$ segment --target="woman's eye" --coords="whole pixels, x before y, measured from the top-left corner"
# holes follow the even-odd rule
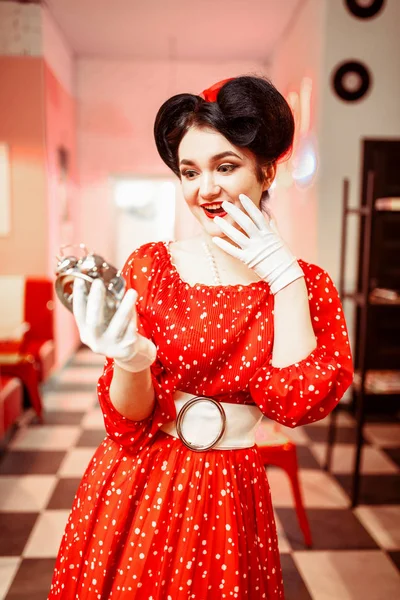
[[[191,170],[186,170],[181,173],[182,176],[188,179],[193,179],[193,178],[196,174],[196,172]]]
[[[221,166],[217,169],[221,172],[224,173],[228,173],[234,171],[237,167],[237,165],[231,164],[225,164],[223,165],[219,165]]]

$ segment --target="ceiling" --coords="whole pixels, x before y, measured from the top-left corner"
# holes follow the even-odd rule
[[[293,25],[306,0],[46,0],[49,9],[65,36],[67,41],[77,56],[117,59],[131,58],[150,59],[167,59],[205,61],[246,60],[267,61],[280,40]]]

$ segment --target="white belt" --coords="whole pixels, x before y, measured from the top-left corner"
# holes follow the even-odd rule
[[[203,396],[195,396],[185,392],[178,391],[173,395],[177,413],[177,419],[162,426],[161,430],[174,437],[180,438],[185,445],[195,451],[202,451],[212,449],[220,449],[224,450],[233,449],[248,448],[255,445],[255,432],[263,414],[257,406],[227,403]]]

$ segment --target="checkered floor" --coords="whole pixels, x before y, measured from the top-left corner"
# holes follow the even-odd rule
[[[304,497],[313,537],[313,549],[305,549],[294,511],[290,487],[285,474],[280,469],[268,469],[277,519],[287,600],[388,600],[400,598],[400,422],[371,423],[366,426],[366,441],[363,465],[362,504],[354,511],[349,508],[349,495],[353,458],[354,422],[346,412],[339,414],[338,444],[334,456],[333,477],[319,468],[325,454],[326,422],[289,431],[289,435],[297,443]],[[86,350],[81,350],[74,359],[43,392],[47,424],[23,423],[13,436],[0,460],[0,597],[7,600],[46,600],[56,554],[74,495],[85,467],[105,434],[102,417],[95,395],[95,383],[102,366],[102,360]]]

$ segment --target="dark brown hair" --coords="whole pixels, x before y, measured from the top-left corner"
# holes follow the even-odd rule
[[[173,172],[180,178],[178,159],[178,149],[182,139],[190,127],[209,127],[219,132],[233,145],[250,150],[254,154],[257,164],[256,174],[259,180],[263,181],[262,167],[271,163],[275,163],[288,155],[292,147],[294,131],[294,120],[290,107],[284,98],[268,79],[254,76],[241,76],[230,80],[221,87],[215,102],[208,102],[199,96],[185,93],[173,96],[162,105],[157,114],[154,127],[154,132],[157,149],[162,159]],[[268,192],[263,192],[263,200],[268,199]]]

